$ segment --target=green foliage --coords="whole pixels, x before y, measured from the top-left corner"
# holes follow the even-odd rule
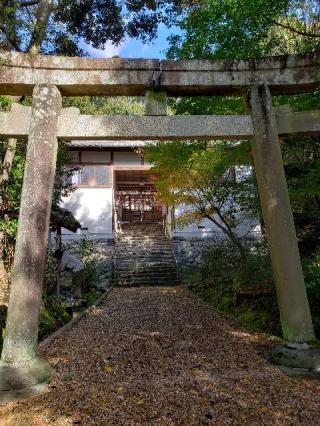
[[[19,140],[17,146],[7,188],[5,195],[5,202],[2,208],[0,219],[0,229],[3,233],[3,252],[5,260],[8,266],[12,263],[13,257],[13,252],[17,230],[18,218],[21,196],[26,156],[26,142],[23,140]],[[53,196],[53,205],[58,205],[62,197],[66,196],[76,189],[73,185],[69,183],[68,177],[74,171],[65,165],[71,158],[65,143],[60,143],[59,146]],[[0,164],[3,159],[7,149],[7,142],[0,143]]]
[[[85,267],[83,277],[83,281],[85,286],[84,290],[88,292],[94,285],[98,281],[99,277],[99,272],[97,266],[97,262],[94,257],[95,249],[95,245],[93,241],[85,237],[80,239],[79,244],[76,245],[68,243],[64,244],[63,248],[70,251],[74,254],[84,263]]]
[[[89,291],[83,295],[83,297],[86,301],[88,306],[90,306],[94,304],[98,297],[98,295],[96,291]]]
[[[177,224],[181,226],[204,219],[208,219],[216,225],[230,240],[244,257],[245,253],[236,231],[238,226],[244,221],[257,216],[257,194],[255,182],[252,175],[250,166],[244,167],[250,164],[250,147],[248,143],[230,142],[185,142],[159,143],[155,145],[150,145],[145,151],[145,157],[154,164],[152,171],[158,174],[156,185],[159,198],[165,203],[178,206],[183,210]]]
[[[84,282],[87,289],[93,286],[97,282],[99,278],[99,274],[96,261],[92,256],[95,251],[94,242],[85,238],[81,238],[79,245],[79,252],[80,258],[84,263],[85,267],[84,276]]]
[[[62,298],[57,297],[55,294],[57,270],[57,260],[50,251],[47,254],[45,276],[45,292],[40,317],[40,338],[43,338],[50,334],[66,323],[71,320],[71,315],[67,312],[65,303]],[[85,268],[83,276],[84,286],[83,290],[84,292],[82,296],[86,301],[89,306],[93,304],[98,297],[98,293],[92,288],[97,281],[99,277],[96,261],[93,256],[95,251],[94,242],[86,238],[82,238],[77,246],[70,244],[66,244],[63,248],[69,250],[75,254],[80,259],[84,262]]]
[[[64,98],[63,103],[63,107],[69,107],[71,106],[79,108],[81,114],[98,115],[143,115],[145,111],[144,101],[142,98],[138,98],[126,97],[122,96],[120,97],[70,97]]]
[[[203,0],[185,12],[185,18],[178,23],[180,29],[179,34],[172,36],[167,54],[169,59],[229,59],[228,65],[235,59],[250,59],[273,55],[319,51],[320,43],[320,17],[318,3],[313,0],[279,0],[270,2],[269,0]],[[319,138],[295,137],[284,137],[281,142],[288,184],[300,246],[303,255],[308,257],[304,264],[306,283],[314,321],[318,336],[320,332],[319,309],[319,265],[317,255],[319,249],[320,233],[320,185]],[[268,257],[250,253],[245,266],[240,265],[232,249],[217,248],[206,260],[200,271],[195,271],[189,279],[204,285],[196,290],[216,308],[232,313],[253,328],[268,329],[280,334],[279,315],[272,309],[276,304],[276,298],[264,297],[248,306],[235,306],[239,289],[244,285],[260,282],[265,283],[271,282],[271,272]],[[176,114],[237,114],[245,112],[242,98],[214,97],[183,98],[171,101],[171,107]],[[289,104],[294,111],[301,111],[320,108],[320,92],[318,88],[312,93],[289,96],[278,96],[273,98],[275,106]],[[193,169],[193,164],[189,162],[185,168]],[[173,162],[167,153],[169,165]],[[165,154],[163,149],[163,158],[164,166]],[[184,158],[178,160],[183,164]],[[157,161],[156,154],[152,155]]]
[[[65,304],[60,300],[52,296],[45,296],[43,302],[40,313],[39,332],[39,338],[40,340],[46,337],[71,320],[71,317],[66,310]],[[1,332],[0,337],[0,352],[2,349],[2,344],[3,332],[4,332],[7,313],[7,306],[0,306],[0,328]]]
[[[111,41],[114,45],[120,44],[126,35],[146,41],[154,38],[160,23],[170,24],[181,9],[179,0],[169,0],[145,1],[135,0],[130,2],[121,0],[102,1],[96,0],[55,0],[52,7],[48,4],[42,5],[43,1],[33,2],[25,2],[9,1],[1,2],[1,20],[0,43],[5,46],[18,51],[29,50],[30,45],[40,41],[41,51],[47,54],[81,56],[86,53],[82,47],[84,42],[96,48],[104,49],[107,42]]]
[[[267,332],[271,331],[271,326],[273,322],[273,314],[265,310],[249,310],[245,310],[237,314],[237,318],[244,324],[251,329],[259,331],[263,331]]]
[[[184,18],[178,21],[179,34],[170,36],[170,46],[167,52],[168,59],[227,59],[231,61],[235,59],[250,59],[282,54],[319,51],[320,45],[320,18],[319,9],[315,0],[278,0],[274,1],[266,0],[204,0],[193,5],[191,9],[186,10]],[[243,99],[239,98],[221,97],[187,97],[171,101],[173,110],[178,114],[233,114],[244,113]],[[277,97],[275,104],[289,104],[296,110],[317,109],[319,105],[319,89],[313,94]]]
[[[315,249],[319,243],[320,235],[320,137],[287,137],[282,139],[282,149],[290,197],[294,213],[295,222],[299,239],[301,251],[304,256],[309,256],[311,251]]]
[[[222,244],[217,243],[205,252],[202,263],[198,271],[200,275],[200,281],[204,287],[213,286],[219,298],[223,296],[231,296],[235,299],[241,287],[248,286],[253,289],[262,287],[271,288],[273,282],[269,254],[266,247],[261,243],[257,243],[252,248],[246,247],[247,254],[246,259],[246,263],[244,264],[238,252],[233,249],[229,242]]]
[[[0,187],[0,219],[1,247],[0,251],[7,266],[11,265],[13,258],[13,253],[17,228],[19,205],[20,207],[21,190],[24,170],[26,149],[24,141],[18,141],[14,160],[9,177],[9,183]],[[7,141],[0,142],[0,173],[1,171],[1,166],[5,157],[6,151],[10,149]]]
[[[320,88],[318,88],[312,93],[307,93],[295,95],[288,96],[278,96],[273,98],[274,105],[290,105],[293,111],[300,111],[315,110],[319,109],[320,101]]]
[[[54,297],[46,297],[40,312],[39,337],[41,339],[47,336],[71,320],[71,316],[67,312],[64,303],[60,301]]]
[[[247,249],[246,263],[244,264],[238,253],[232,249],[229,243],[221,245],[215,245],[208,249],[198,270],[185,278],[199,297],[219,311],[233,315],[250,328],[273,333],[280,336],[281,330],[275,295],[273,289],[273,281],[270,260],[267,248],[262,243]]]
[[[44,279],[44,291],[49,294],[55,294],[57,275],[57,259],[53,256],[53,252],[49,251],[47,251],[45,268]]]
[[[5,96],[0,96],[0,111],[6,112],[4,111],[9,111],[11,106],[11,102],[10,98],[9,98]]]
[[[276,297],[274,291],[271,267],[267,249],[264,245],[257,245],[249,250],[246,264],[241,263],[240,256],[227,245],[217,245],[208,250],[204,257],[201,266],[183,278],[203,300],[218,310],[233,315],[250,328],[271,333],[278,336],[282,335]],[[316,336],[320,337],[320,315],[319,311],[320,301],[320,250],[318,249],[315,254],[308,258],[303,260],[303,268],[307,292],[311,310]],[[270,290],[270,292],[259,293],[260,289]]]
[[[221,115],[244,114],[245,110],[243,99],[239,97],[216,96],[214,97],[207,96],[207,97],[196,96],[194,97],[186,97],[175,99],[169,98],[169,104],[171,108],[175,115],[182,115],[186,114],[193,115]]]
[[[307,292],[311,310],[317,337],[320,337],[320,313],[319,309],[320,303],[320,249],[318,248],[314,255],[308,258],[303,261],[303,267],[306,285]]]
[[[313,35],[319,35],[319,12],[316,1],[310,0],[299,1],[295,0],[279,0],[273,1],[265,0],[205,0],[195,4],[191,10],[187,11],[185,19],[178,21],[181,33],[171,37],[171,45],[167,55],[171,58],[194,59],[205,58],[239,59],[252,58],[257,58],[270,55],[315,51],[319,48],[319,38]],[[298,31],[307,32],[307,36],[300,35]]]

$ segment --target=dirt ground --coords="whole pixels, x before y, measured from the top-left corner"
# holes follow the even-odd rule
[[[99,307],[68,331],[46,345],[41,344],[40,353],[54,366],[56,371],[46,392],[25,401],[2,404],[0,408],[0,426],[69,425],[200,425],[320,425],[320,383],[288,378],[261,355],[271,344],[262,335],[250,333],[232,321],[214,312],[187,290],[179,287],[147,288],[114,289]]]

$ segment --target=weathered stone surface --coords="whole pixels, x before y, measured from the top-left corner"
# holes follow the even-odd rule
[[[114,267],[115,245],[115,241],[112,239],[99,239],[95,240],[89,240],[93,243],[94,251],[89,257],[89,259],[94,261],[96,266],[98,275],[97,280],[94,284],[97,290],[105,291],[107,288],[112,286],[114,281]],[[83,258],[81,255],[81,250],[79,245],[80,241],[78,240],[72,240],[65,244],[65,247],[72,253],[84,262],[88,259]]]
[[[61,110],[61,96],[59,90],[53,85],[41,85],[34,88],[32,114],[30,126],[26,166],[23,185],[17,238],[8,311],[1,362],[0,375],[0,383],[6,386],[8,373],[7,367],[13,369],[17,368],[17,376],[20,368],[33,369],[34,364],[41,365],[36,360],[39,314],[42,295],[43,278],[50,214],[58,144],[56,134],[58,117]],[[45,374],[38,375],[34,370],[34,375],[43,381]],[[48,367],[44,371],[49,372]]]
[[[59,120],[57,134],[60,139],[69,140],[77,139],[108,140],[159,140],[204,139],[235,139],[253,136],[253,130],[251,117],[247,115],[229,116],[209,116],[205,115],[197,116],[111,116],[103,115],[99,116],[79,115],[79,111],[75,108],[63,109]],[[280,135],[291,134],[320,134],[320,110],[301,112],[288,112],[281,109],[277,115],[278,131]],[[0,137],[27,137],[30,118],[30,109],[26,108],[18,111],[14,110],[9,113],[0,113]]]
[[[167,114],[167,97],[166,92],[156,91],[151,89],[146,91],[145,96],[145,115],[148,116],[166,116]]]
[[[179,273],[179,277],[183,279],[184,275],[193,272],[197,266],[200,266],[203,260],[203,256],[206,251],[211,247],[217,244],[217,238],[192,238],[188,239],[180,237],[173,237],[172,244],[176,260]]]
[[[123,224],[121,233],[117,234],[116,255],[115,285],[123,287],[139,286],[150,285],[170,285],[177,284],[177,273],[175,260],[170,242],[164,233],[163,225],[159,224],[146,224],[137,223],[133,224]]]
[[[320,53],[265,58],[257,60],[182,60],[174,61],[146,59],[125,59],[117,58],[107,59],[73,58],[33,55],[14,52],[0,52],[0,93],[14,95],[31,95],[34,85],[48,83],[57,85],[64,96],[91,95],[124,95],[143,96],[146,89],[157,87],[167,92],[169,96],[194,95],[238,95],[251,85],[268,84],[273,94],[297,93],[315,89],[319,82],[319,70]]]
[[[62,109],[61,114],[62,116],[67,115],[75,116],[80,115],[80,110],[76,107],[67,107]]]
[[[51,374],[52,370],[48,362],[37,357],[28,362],[25,366],[1,366],[0,375],[0,401],[1,399],[1,391],[5,391],[18,389],[22,389],[30,387],[46,381]]]
[[[250,89],[248,105],[251,111],[252,119],[255,135],[252,141],[252,148],[263,216],[265,221],[271,256],[272,265],[284,338],[289,341],[304,342],[312,340],[314,336],[313,327],[304,282],[292,213],[284,171],[278,135],[276,118],[271,95],[267,86],[254,86]]]
[[[279,134],[285,135],[286,134],[294,134],[315,135],[320,134],[320,111],[317,110],[313,111],[289,112],[285,113],[282,111],[277,115],[277,119]]]
[[[271,357],[276,364],[288,367],[303,369],[314,371],[320,373],[320,351],[307,345],[307,347],[298,346],[294,347],[289,345],[279,345],[272,350]]]
[[[143,139],[152,140],[173,140],[191,138],[208,139],[212,139],[224,137],[228,139],[234,139],[238,137],[246,137],[253,134],[250,116],[173,116],[169,117],[163,116],[100,116],[80,115],[76,122],[73,118],[61,117],[59,121],[59,137],[67,140],[74,139],[90,139],[139,140]]]

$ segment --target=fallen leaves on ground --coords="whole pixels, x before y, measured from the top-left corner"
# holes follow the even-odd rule
[[[218,314],[202,303],[187,290],[179,287],[156,287],[114,289],[100,307],[69,330],[46,345],[41,345],[40,354],[51,362],[56,371],[46,392],[28,400],[0,405],[0,426],[89,425],[148,425],[152,426],[173,425],[199,426],[212,425],[320,425],[319,415],[320,397],[318,383],[288,378],[261,355],[273,344],[265,336],[242,329],[237,323]]]

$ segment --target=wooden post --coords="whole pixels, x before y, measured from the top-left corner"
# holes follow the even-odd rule
[[[250,87],[248,102],[254,129],[254,137],[252,141],[252,147],[255,167],[260,195],[263,216],[265,221],[270,250],[273,271],[284,338],[292,342],[307,342],[315,338],[304,282],[292,212],[287,187],[278,135],[277,124],[270,91],[267,85]]]
[[[61,95],[56,86],[44,84],[35,86],[33,96],[32,114],[30,124],[26,163],[23,185],[13,271],[6,326],[0,367],[0,390],[17,389],[31,386],[45,381],[50,374],[51,369],[47,362],[37,357],[37,345],[40,309],[42,300],[43,279],[48,239],[48,233],[58,145],[56,134],[58,119],[61,109]]]

